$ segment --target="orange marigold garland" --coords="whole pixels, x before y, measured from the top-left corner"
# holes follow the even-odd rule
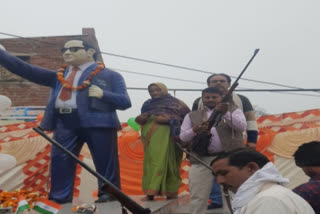
[[[82,90],[90,85],[91,81],[92,78],[96,75],[103,69],[105,68],[105,65],[101,62],[97,62],[98,66],[97,67],[94,71],[90,73],[89,77],[83,82],[81,86],[73,87],[72,85],[68,84],[64,78],[64,72],[68,65],[64,65],[60,68],[59,68],[57,73],[57,77],[59,81],[62,85],[63,87],[68,88],[72,90]]]
[[[34,204],[41,198],[48,198],[48,193],[46,192],[33,192],[24,190],[20,190],[18,189],[11,192],[4,191],[0,192],[0,208],[4,208],[9,207],[13,208],[14,212],[17,208],[19,200],[18,199],[19,195],[20,195],[24,196],[28,203],[31,208],[33,208]]]

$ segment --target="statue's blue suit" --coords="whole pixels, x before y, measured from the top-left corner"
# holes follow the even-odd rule
[[[126,90],[125,82],[120,74],[108,69],[104,69],[95,76],[93,80],[97,80],[107,87],[99,87],[103,89],[103,97],[100,99],[88,97],[88,88],[77,92],[76,99],[77,109],[73,109],[71,113],[65,114],[61,114],[59,110],[55,108],[55,102],[58,94],[62,87],[57,78],[57,72],[28,64],[16,57],[11,55],[0,49],[0,64],[11,72],[31,81],[43,85],[51,87],[50,95],[44,116],[40,126],[44,129],[54,131],[54,139],[76,155],[78,155],[84,143],[87,142],[97,171],[101,174],[116,186],[120,188],[120,181],[117,145],[117,129],[120,128],[120,123],[116,113],[116,109],[124,110],[132,106]],[[51,154],[51,188],[49,198],[50,199],[60,203],[71,202],[72,200],[76,163],[57,148],[53,146]],[[80,78],[78,86],[82,83],[97,66],[95,62],[85,70]],[[92,106],[92,99],[95,99],[94,104],[101,109],[96,111]],[[103,193],[99,192],[100,196]]]

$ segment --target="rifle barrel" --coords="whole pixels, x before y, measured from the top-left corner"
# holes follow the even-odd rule
[[[105,183],[102,189],[104,191],[108,190],[107,194],[108,193],[112,194],[121,204],[121,205],[125,207],[133,213],[136,214],[147,214],[151,213],[150,209],[142,207],[142,206],[137,203],[125,194],[108,180],[100,174],[91,168],[83,162],[75,155],[59,143],[53,139],[51,138],[46,134],[44,132],[40,127],[36,127],[32,129],[39,134],[62,151],[67,154],[79,164],[93,175],[104,182]]]
[[[191,153],[184,148],[183,148],[179,142],[175,142],[178,147],[184,152],[191,157],[197,161],[211,171],[213,171],[213,170],[210,166],[195,155]],[[218,155],[218,154],[219,153],[215,154]],[[216,155],[211,155],[214,156]]]
[[[236,84],[246,70],[247,68],[251,63],[260,50],[261,49],[255,49],[253,56],[252,56],[242,71],[235,81]]]
[[[259,49],[255,49],[253,56],[250,59],[237,78],[231,86],[223,98],[221,102],[227,102],[227,100],[231,97],[233,92],[235,89],[239,84],[238,82],[240,78],[241,78],[243,74],[251,63],[259,51]],[[208,125],[209,131],[213,126],[215,127],[218,125],[221,120],[222,117],[221,112],[215,111],[209,118],[207,121],[208,121],[209,127]]]

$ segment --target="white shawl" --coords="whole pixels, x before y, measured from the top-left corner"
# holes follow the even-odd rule
[[[244,214],[246,209],[247,204],[259,193],[264,184],[269,183],[277,183],[281,185],[285,185],[289,183],[289,180],[281,176],[278,171],[275,167],[271,162],[268,162],[264,167],[257,171],[242,184],[237,191],[233,197],[232,202],[232,208],[234,212],[234,214]]]

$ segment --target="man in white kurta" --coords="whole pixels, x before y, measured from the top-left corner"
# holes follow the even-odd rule
[[[251,149],[244,148],[242,149],[238,149],[218,156],[212,163],[212,167],[218,183],[235,194],[232,198],[232,207],[234,214],[305,214],[313,214],[315,213],[309,204],[301,197],[285,187],[289,180],[281,176],[275,167],[265,156],[258,152]]]

